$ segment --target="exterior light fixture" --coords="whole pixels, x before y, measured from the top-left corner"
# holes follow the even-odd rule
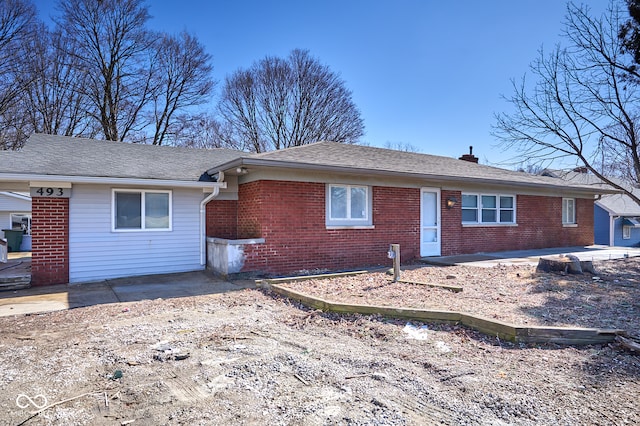
[[[244,167],[237,167],[236,172],[239,175],[243,175],[248,173],[248,169]]]
[[[446,201],[446,205],[447,209],[451,209],[458,203],[458,199],[454,197],[448,197]]]

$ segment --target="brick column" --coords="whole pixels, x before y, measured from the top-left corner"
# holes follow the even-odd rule
[[[32,197],[32,254],[31,281],[32,285],[37,286],[68,283],[69,279],[69,198],[62,198]]]

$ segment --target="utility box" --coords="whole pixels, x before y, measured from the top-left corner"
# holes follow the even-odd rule
[[[23,230],[13,230],[5,229],[3,230],[8,246],[8,252],[15,252],[19,251],[22,243]]]

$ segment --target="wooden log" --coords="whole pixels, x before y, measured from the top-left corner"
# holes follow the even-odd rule
[[[416,281],[403,280],[401,279],[398,281],[401,283],[416,285],[429,286],[427,287],[440,288],[445,289],[454,292],[461,292],[463,291],[463,287],[452,285],[441,284],[433,283],[428,283]]]
[[[622,346],[630,351],[640,353],[640,343],[638,343],[632,340],[619,335],[616,337],[616,341]]]

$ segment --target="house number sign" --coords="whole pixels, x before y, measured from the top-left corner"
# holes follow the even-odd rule
[[[70,198],[71,188],[51,187],[30,187],[30,193],[31,197],[42,197],[65,198]]]

